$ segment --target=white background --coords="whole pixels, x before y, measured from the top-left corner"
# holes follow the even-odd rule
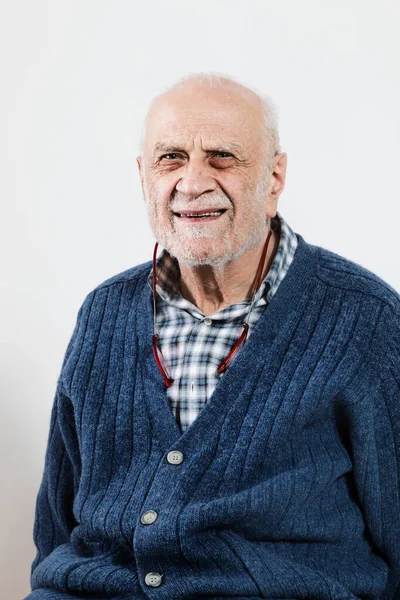
[[[399,118],[400,96],[399,67],[399,2],[394,1],[320,0],[226,0],[136,2],[132,0],[2,0],[0,14],[0,84],[1,312],[0,512],[1,516],[0,596],[9,600],[20,599],[29,592],[30,565],[35,554],[32,538],[34,505],[42,473],[52,400],[63,356],[83,297],[96,285],[112,275],[151,258],[153,239],[148,224],[135,160],[143,115],[151,97],[185,74],[210,70],[230,75],[270,95],[280,107],[281,144],[288,155],[288,180],[278,208],[291,227],[309,242],[326,247],[365,266],[399,290]]]

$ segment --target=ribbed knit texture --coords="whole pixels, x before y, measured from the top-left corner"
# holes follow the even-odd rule
[[[32,566],[32,590],[26,600],[72,600],[78,598],[129,600],[231,599],[400,600],[400,295],[372,272],[330,251],[310,244],[296,233],[299,243],[289,270],[246,343],[193,423],[182,435],[169,406],[164,385],[152,353],[152,298],[147,279],[152,263],[140,265],[108,279],[88,294],[80,309],[57,384],[42,482],[37,499],[34,537],[38,552]],[[144,580],[149,571],[163,575],[160,587],[149,587]],[[141,523],[140,516],[147,510],[157,511],[157,519],[150,525]],[[171,450],[182,451],[183,462],[172,465],[166,458]]]

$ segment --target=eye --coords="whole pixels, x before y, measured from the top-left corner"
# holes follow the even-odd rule
[[[232,157],[232,153],[231,155],[230,153],[221,151],[222,152],[217,152],[213,155],[219,158],[228,158]]]
[[[234,164],[234,157],[231,153],[223,151],[216,151],[211,154],[210,159],[210,163],[213,168],[218,169],[231,168]]]
[[[162,155],[160,158],[160,160],[167,158],[167,160],[175,160],[182,157],[179,154],[175,153],[167,153],[169,154]]]

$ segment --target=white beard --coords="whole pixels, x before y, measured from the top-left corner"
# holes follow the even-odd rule
[[[242,201],[251,206],[249,217],[246,221],[247,236],[243,236],[243,230],[233,231],[234,223],[234,209],[231,202],[221,190],[207,194],[207,204],[215,207],[227,206],[227,200],[231,206],[228,217],[230,226],[225,226],[222,232],[216,232],[214,228],[194,223],[185,228],[175,227],[171,204],[168,213],[170,217],[167,228],[160,223],[157,208],[157,199],[152,197],[147,187],[144,196],[146,203],[150,226],[157,241],[174,257],[181,263],[193,266],[207,265],[215,267],[222,267],[228,263],[239,258],[248,250],[262,241],[265,237],[268,230],[268,218],[266,214],[267,180],[263,179],[257,186],[251,197]],[[209,245],[205,254],[201,252],[201,240],[216,240],[216,244]],[[174,197],[173,203],[182,205],[188,199],[178,192]],[[228,218],[226,214],[221,218]]]

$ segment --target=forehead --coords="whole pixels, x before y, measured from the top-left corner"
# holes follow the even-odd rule
[[[146,122],[146,135],[145,144],[148,150],[152,151],[161,144],[178,144],[191,146],[198,141],[202,146],[228,144],[234,149],[242,148],[246,149],[261,142],[261,110],[259,104],[256,100],[228,90],[207,90],[197,87],[197,89],[174,90],[174,92],[160,97],[155,101],[148,114]]]

